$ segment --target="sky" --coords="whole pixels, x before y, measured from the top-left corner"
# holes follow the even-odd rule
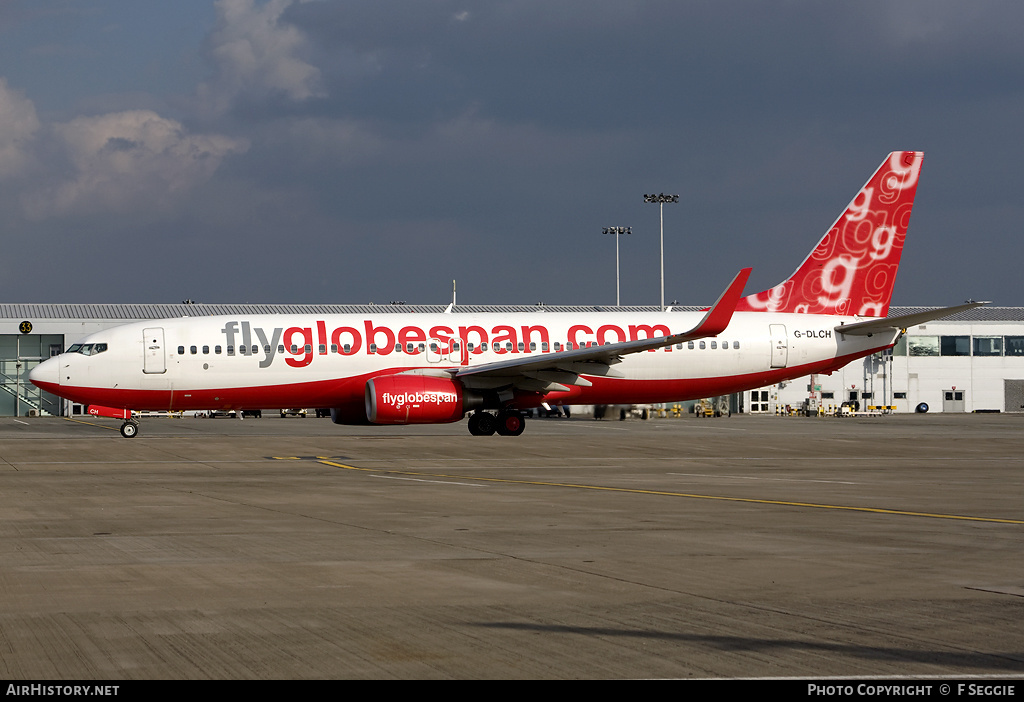
[[[455,279],[461,304],[609,305],[615,302],[615,237],[601,233],[606,226],[632,227],[619,241],[622,305],[657,305],[660,297],[659,206],[643,202],[644,193],[679,194],[679,202],[664,206],[665,302],[710,305],[741,267],[754,267],[747,293],[781,282],[795,269],[891,150],[921,150],[926,156],[892,304],[950,306],[968,298],[1024,307],[1021,169],[1024,153],[1024,3],[1009,1],[889,0],[819,1],[469,0],[0,0],[0,301],[51,303],[376,303],[447,304]]]

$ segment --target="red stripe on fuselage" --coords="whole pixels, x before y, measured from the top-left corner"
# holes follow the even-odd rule
[[[402,372],[411,368],[395,368],[344,378],[298,383],[232,388],[155,390],[76,387],[46,383],[39,384],[42,389],[76,402],[137,410],[193,410],[304,407],[339,407],[363,403],[365,383],[370,378]],[[639,380],[588,376],[591,387],[574,386],[569,392],[527,393],[517,396],[511,406],[525,408],[538,406],[543,402],[561,404],[629,404],[677,401],[715,396],[771,385],[784,380],[812,373],[838,369],[852,361],[889,347],[883,346],[866,351],[808,364],[745,374],[702,378]]]

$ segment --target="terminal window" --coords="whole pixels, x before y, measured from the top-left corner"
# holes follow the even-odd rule
[[[910,356],[940,356],[939,337],[935,336],[913,336],[908,338],[908,348]]]
[[[1024,336],[1004,336],[1004,355],[1009,356],[1024,356]]]
[[[940,352],[942,356],[970,356],[970,336],[940,336]]]
[[[975,336],[973,339],[973,356],[1002,356],[1002,351],[1003,341],[1002,337],[981,337]]]

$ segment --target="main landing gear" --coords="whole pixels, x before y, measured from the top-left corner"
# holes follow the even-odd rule
[[[489,436],[496,433],[503,436],[519,436],[525,430],[525,417],[519,412],[515,410],[502,410],[496,415],[486,411],[479,411],[469,416],[468,425],[470,433],[475,436]]]
[[[120,430],[121,435],[125,438],[134,438],[138,432],[138,422],[130,420],[124,422],[121,427]]]

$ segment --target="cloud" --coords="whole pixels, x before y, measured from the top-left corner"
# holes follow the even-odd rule
[[[8,88],[6,80],[0,76],[0,179],[5,179],[20,175],[31,163],[30,145],[41,125],[33,103],[18,92]]]
[[[147,110],[135,110],[75,119],[52,127],[56,143],[65,152],[74,176],[54,186],[26,194],[22,199],[27,215],[34,219],[70,214],[87,214],[111,211],[143,211],[168,205],[177,195],[208,180],[227,155],[247,151],[247,141],[214,134],[189,134],[180,123]]]
[[[198,92],[203,110],[213,114],[222,114],[230,109],[236,99],[263,99],[282,96],[288,100],[301,101],[321,95],[319,87],[320,71],[299,57],[306,45],[305,35],[295,26],[282,22],[282,15],[296,0],[273,0],[260,4],[250,0],[220,0],[216,3],[219,16],[218,26],[209,39],[209,52],[215,65],[214,79],[199,86]]]

